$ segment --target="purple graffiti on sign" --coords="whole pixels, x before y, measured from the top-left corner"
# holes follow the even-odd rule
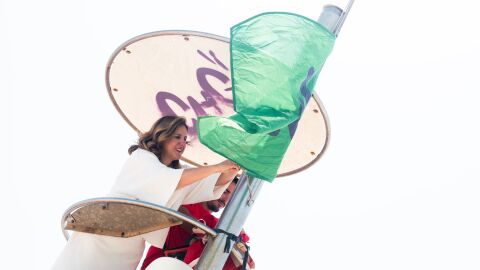
[[[225,84],[231,81],[230,80],[229,76],[217,70],[206,67],[199,67],[196,71],[196,78],[200,88],[200,94],[204,100],[197,100],[191,96],[186,96],[186,102],[174,94],[175,91],[159,91],[156,95],[156,102],[162,116],[165,115],[178,115],[177,112],[180,111],[180,115],[184,115],[188,110],[193,110],[196,118],[191,118],[192,126],[189,125],[188,133],[192,141],[197,138],[196,123],[198,117],[208,115],[207,110],[213,111],[213,115],[223,115],[225,112],[225,108],[233,108],[233,100],[225,97],[221,94],[221,90],[217,90],[209,83],[208,78],[211,77]],[[213,51],[208,51],[211,58],[201,51],[197,50],[198,54],[209,62],[219,66],[223,71],[228,71],[228,69],[217,57]],[[168,104],[175,103],[181,110],[175,110]],[[231,87],[228,87],[222,90],[226,92],[231,91]]]
[[[301,115],[305,108],[312,94],[310,89],[308,89],[307,85],[313,78],[315,74],[315,69],[312,67],[310,67],[307,73],[306,77],[301,84],[300,89],[301,97],[299,98],[300,110],[299,109],[300,115]],[[289,135],[290,135],[290,139],[293,139],[293,137],[297,129],[300,118],[293,122],[288,125]],[[270,136],[276,136],[280,133],[280,129],[274,131],[269,133]]]
[[[300,115],[302,114],[308,102],[312,95],[312,90],[308,89],[307,85],[313,78],[315,74],[315,69],[312,67],[309,69],[306,77],[302,83],[300,89],[301,95],[303,95],[299,98],[300,108]],[[292,140],[297,129],[298,123],[300,119],[300,118],[288,125],[290,136]]]

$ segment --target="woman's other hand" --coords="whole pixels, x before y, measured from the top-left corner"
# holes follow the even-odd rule
[[[217,165],[220,173],[221,171],[221,175],[217,181],[216,185],[224,185],[229,182],[233,180],[233,179],[238,173],[240,169],[241,169],[239,165],[229,160],[226,160],[222,162],[215,165],[216,167]]]

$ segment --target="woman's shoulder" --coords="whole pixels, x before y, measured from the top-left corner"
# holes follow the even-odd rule
[[[156,155],[150,151],[139,148],[137,149],[131,153],[130,158],[130,159],[145,162],[149,162],[158,163],[162,165],[163,165],[158,159]]]
[[[157,157],[153,153],[147,150],[141,148],[137,148],[136,150],[131,153],[132,158],[133,156],[146,157]]]

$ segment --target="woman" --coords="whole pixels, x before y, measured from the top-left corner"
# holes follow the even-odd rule
[[[132,145],[129,149],[130,156],[124,165],[110,193],[110,196],[132,198],[147,201],[177,210],[181,204],[190,204],[219,198],[240,169],[236,164],[230,161],[225,161],[215,165],[193,168],[181,168],[179,161],[186,147],[187,133],[187,127],[184,117],[166,116],[155,122],[150,130],[139,137],[138,144]],[[121,238],[74,232],[53,267],[54,270],[67,269],[132,270],[136,268],[142,256],[146,241],[157,247],[163,247],[168,230],[165,229],[129,238]]]

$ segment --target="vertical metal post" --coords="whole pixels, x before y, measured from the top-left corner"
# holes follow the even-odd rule
[[[317,21],[321,24],[336,36],[337,36],[341,29],[346,18],[347,17],[354,2],[354,0],[350,0],[344,10],[336,6],[332,5],[325,5],[320,16]]]
[[[245,174],[240,178],[234,193],[227,206],[224,210],[217,226],[218,228],[238,236],[240,233],[252,207],[255,200],[259,193],[264,181],[260,179],[251,177]],[[208,242],[196,267],[194,268],[197,270],[218,270],[222,269],[230,253],[224,253],[225,244],[226,246],[227,235],[220,233],[212,240],[212,239]]]

